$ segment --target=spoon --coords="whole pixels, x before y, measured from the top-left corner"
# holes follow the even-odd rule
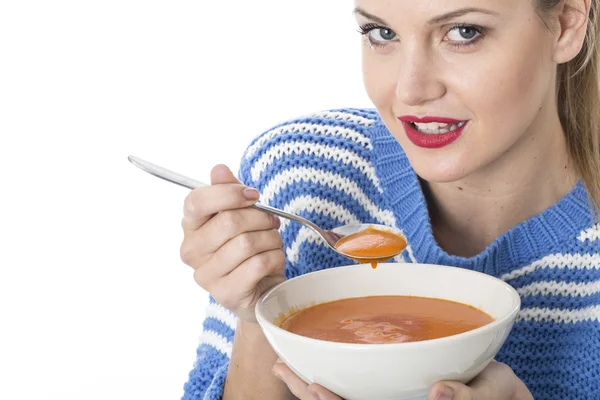
[[[349,224],[338,227],[332,230],[327,230],[323,229],[307,219],[301,217],[257,202],[249,207],[279,216],[298,223],[309,228],[321,237],[330,248],[339,254],[362,263],[375,263],[385,261],[392,258],[401,253],[403,249],[393,254],[385,254],[374,257],[359,257],[341,252],[336,247],[337,242],[344,237],[364,231],[368,228],[372,228],[385,231],[391,231],[402,236],[398,231],[383,225],[373,224]],[[170,182],[187,188],[192,190],[200,187],[211,186],[209,185],[164,168],[134,156],[129,156],[128,159],[131,163],[150,174]]]

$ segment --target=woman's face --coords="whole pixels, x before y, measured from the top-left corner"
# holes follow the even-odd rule
[[[547,128],[548,115],[556,111],[554,99],[556,65],[551,54],[556,39],[538,15],[531,0],[356,0],[356,18],[364,34],[363,67],[366,90],[386,125],[402,146],[416,171],[423,178],[432,182],[453,182],[506,163],[506,158],[514,159],[515,149],[535,139],[531,132]]]

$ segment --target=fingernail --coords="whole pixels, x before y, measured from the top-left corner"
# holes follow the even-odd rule
[[[257,200],[260,196],[260,195],[259,191],[253,188],[245,188],[243,191],[243,193],[244,197],[248,200]]]
[[[442,391],[438,392],[438,394],[435,400],[451,400],[454,398],[454,394],[453,390],[449,387],[448,386],[444,386]]]
[[[274,229],[279,229],[281,225],[281,223],[280,219],[276,216],[273,215],[274,221]]]

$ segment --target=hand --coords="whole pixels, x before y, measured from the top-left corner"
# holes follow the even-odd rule
[[[272,372],[287,385],[294,396],[301,400],[344,400],[321,386],[316,384],[308,385],[301,379],[279,359],[273,368]]]
[[[457,382],[439,382],[430,389],[429,396],[429,400],[533,400],[533,396],[522,381],[515,375],[511,368],[504,364],[492,361],[482,372],[467,385]]]
[[[430,389],[429,400],[533,400],[533,397],[522,381],[518,379],[512,370],[506,365],[494,361],[467,386],[457,382],[439,382]],[[298,377],[282,362],[278,361],[273,369],[273,373],[286,384],[292,393],[301,400],[341,400],[340,397],[315,384],[308,385]]]
[[[226,166],[218,165],[211,172],[211,186],[195,189],[185,198],[182,225],[184,236],[180,251],[182,261],[194,269],[194,278],[198,284],[212,295],[217,302],[234,313],[243,321],[256,322],[254,308],[257,301],[266,290],[285,280],[285,261],[282,239],[278,231],[280,224],[279,218],[258,210],[247,208],[259,199],[259,192],[240,183]]]

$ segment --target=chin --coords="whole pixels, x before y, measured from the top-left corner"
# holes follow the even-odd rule
[[[405,148],[406,153],[411,165],[419,177],[429,182],[436,183],[448,183],[460,181],[465,178],[476,169],[469,158],[459,157],[451,152],[443,151],[436,154],[422,154],[424,150],[418,149]],[[425,150],[427,152],[430,150]]]
[[[428,182],[435,183],[450,183],[459,181],[463,179],[468,175],[463,169],[459,168],[441,168],[435,165],[425,165],[421,166],[417,164],[411,163],[417,175],[422,179]]]

